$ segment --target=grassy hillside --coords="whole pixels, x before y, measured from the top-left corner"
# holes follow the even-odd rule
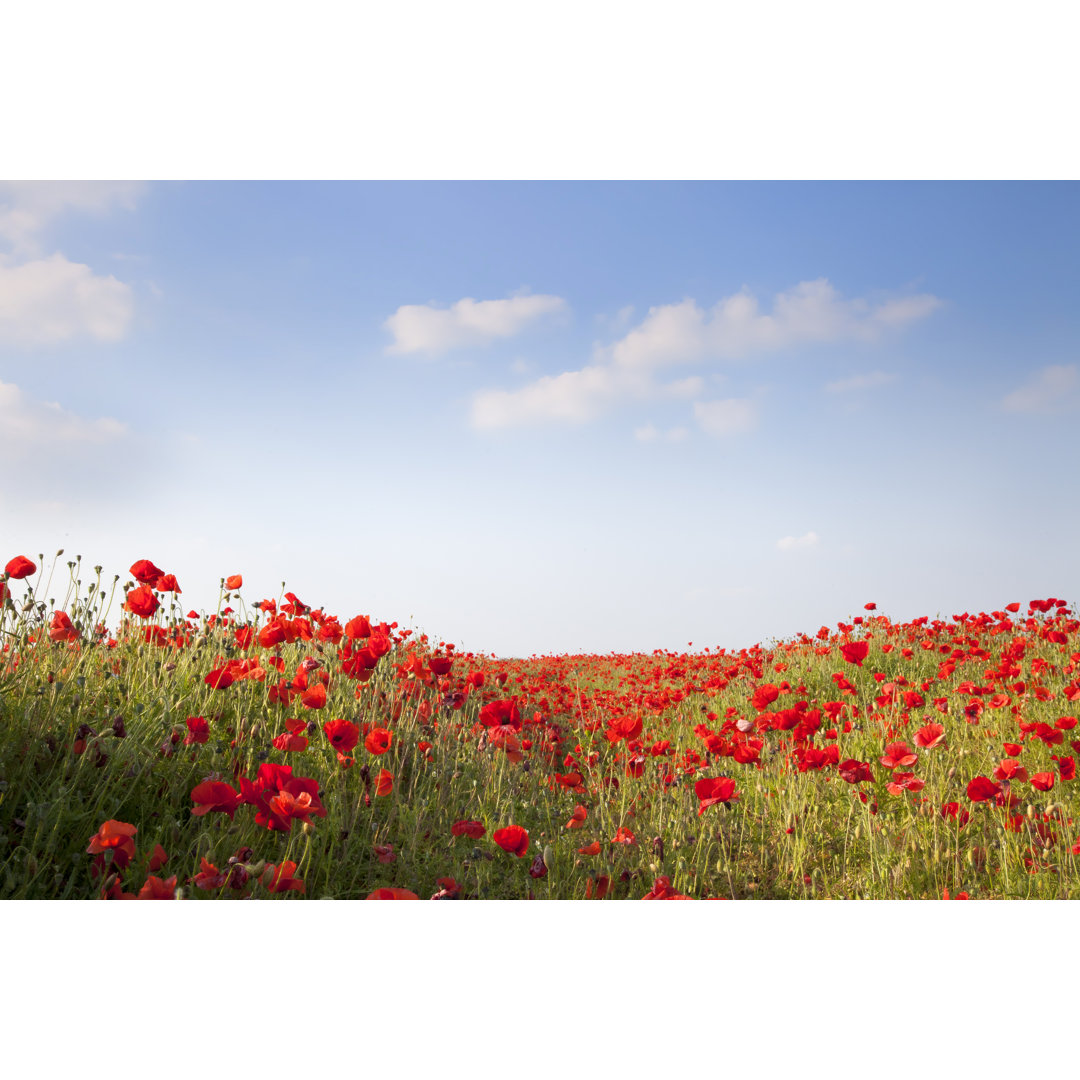
[[[40,558],[12,558],[4,573],[0,702],[0,895],[10,898],[676,898],[815,898],[1069,897],[1080,895],[1076,760],[1080,747],[1080,624],[1062,599],[1005,604],[1001,610],[897,623],[873,609],[811,636],[738,650],[502,660],[467,654],[370,616],[313,609],[291,593],[272,601],[246,597],[240,576],[222,580],[220,609],[209,615],[185,611],[176,578],[143,559],[111,587],[74,560],[59,583]]]

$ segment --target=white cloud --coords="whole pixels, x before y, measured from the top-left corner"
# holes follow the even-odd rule
[[[6,240],[17,253],[34,254],[38,253],[38,234],[57,217],[70,211],[102,215],[116,208],[133,209],[145,186],[142,182],[16,181],[0,181],[0,239]]]
[[[811,531],[800,537],[788,536],[777,541],[776,546],[777,550],[792,550],[816,546],[820,540],[818,536],[815,532]]]
[[[873,388],[893,382],[897,377],[893,374],[889,374],[879,371],[861,374],[829,382],[825,388],[827,392],[834,393],[843,393],[856,390]]]
[[[663,432],[650,422],[643,426],[634,429],[633,434],[635,439],[641,442],[654,442],[661,438],[670,442],[683,442],[689,435],[689,431],[685,427],[677,426]]]
[[[60,253],[47,258],[34,260],[15,266],[0,265],[0,341],[22,345],[54,344],[79,336],[88,336],[104,341],[116,341],[124,336],[133,315],[133,301],[130,287],[111,276],[96,275],[84,264],[70,262]]]
[[[875,306],[863,299],[844,300],[826,278],[802,282],[774,298],[771,313],[760,312],[757,299],[746,290],[720,300],[708,313],[693,300],[651,308],[642,323],[623,338],[600,352],[618,366],[651,369],[666,365],[695,362],[705,358],[733,359],[755,352],[774,351],[805,343],[853,340],[875,341],[885,331],[925,317],[941,305],[941,300],[926,294],[887,301]]]
[[[545,376],[516,391],[491,390],[478,393],[472,403],[472,423],[475,428],[485,429],[521,426],[544,420],[558,420],[581,422],[591,419],[611,400],[632,392],[635,380],[609,368],[592,366],[576,371],[566,372],[557,376]]]
[[[5,456],[35,456],[41,452],[59,448],[69,453],[75,446],[102,445],[113,443],[127,434],[127,426],[111,417],[88,420],[64,409],[58,403],[38,401],[28,397],[16,385],[0,382],[0,446]]]
[[[805,343],[836,341],[846,339],[872,341],[908,322],[923,318],[942,304],[930,294],[873,303],[862,299],[844,300],[826,279],[802,282],[774,298],[771,313],[760,312],[757,300],[745,290],[722,299],[707,312],[692,299],[651,308],[639,325],[613,344],[595,346],[591,363],[582,369],[544,377],[515,391],[484,390],[473,401],[472,421],[475,427],[494,427],[557,420],[586,421],[620,400],[664,394],[694,398],[704,391],[704,380],[695,376],[662,385],[655,381],[655,372],[667,367],[790,348]],[[713,434],[729,434],[753,428],[757,418],[751,403],[730,398],[727,402],[698,403],[693,410],[700,425]],[[449,320],[450,313],[425,309],[418,309]]]
[[[435,355],[453,348],[484,343],[497,338],[509,338],[519,333],[530,323],[544,316],[566,310],[566,301],[560,297],[548,295],[523,295],[506,299],[478,301],[471,298],[460,299],[447,310],[428,305],[403,305],[383,325],[396,339],[386,350],[390,353],[424,352]]]
[[[1022,413],[1051,413],[1061,411],[1077,404],[1077,392],[1080,388],[1080,370],[1077,365],[1052,365],[1043,368],[1026,384],[1006,396],[1001,403],[1004,411]]]
[[[757,423],[757,409],[749,399],[716,399],[710,402],[695,402],[693,406],[693,414],[699,425],[706,433],[718,437],[724,437],[739,434],[753,430]]]

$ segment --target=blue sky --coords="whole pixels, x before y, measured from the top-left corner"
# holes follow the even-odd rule
[[[984,609],[1048,595],[1080,600],[1075,557],[1080,376],[1080,186],[1074,183],[537,182],[0,184],[0,534],[7,557],[63,549],[118,574],[145,556],[180,579],[185,607],[214,607],[220,577],[242,571],[249,599],[278,594],[283,581],[307,603],[411,624],[472,650],[509,654],[747,645],[835,624],[871,601],[895,619]]]

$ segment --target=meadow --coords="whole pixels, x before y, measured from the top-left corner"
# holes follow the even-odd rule
[[[1074,823],[1080,738],[1080,623],[1064,599],[1008,601],[999,610],[893,622],[872,603],[835,627],[742,649],[501,659],[472,653],[364,613],[328,613],[285,591],[275,599],[245,597],[241,574],[222,577],[216,612],[185,611],[178,578],[142,558],[110,582],[59,552],[48,570],[43,557],[13,556],[0,579],[0,897],[30,899],[640,899],[1069,898],[1080,895],[1080,828]]]

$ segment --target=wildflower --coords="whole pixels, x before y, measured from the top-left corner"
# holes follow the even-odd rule
[[[390,794],[393,789],[394,774],[385,768],[380,770],[374,779],[374,788],[376,796],[386,796]]]
[[[10,579],[15,580],[23,579],[36,572],[37,568],[36,564],[28,558],[20,555],[13,558],[5,565],[5,572]]]
[[[216,866],[203,857],[200,861],[200,872],[193,877],[188,879],[189,883],[194,883],[197,888],[206,891],[218,889],[225,885],[227,876],[218,870]]]
[[[529,838],[528,833],[523,827],[516,825],[511,825],[495,831],[492,835],[494,842],[504,850],[517,857],[524,857],[528,849]]]
[[[188,717],[186,721],[188,732],[184,739],[184,745],[200,744],[204,744],[208,741],[210,732],[208,724],[204,717]]]
[[[175,894],[177,878],[175,874],[167,880],[163,880],[153,875],[149,875],[145,883],[139,891],[137,898],[141,900],[175,900]]]
[[[932,723],[924,726],[915,733],[914,740],[917,747],[924,749],[930,749],[941,744],[945,736],[945,730],[942,724]]]
[[[196,816],[201,816],[213,811],[223,812],[231,818],[242,801],[239,793],[224,781],[208,780],[196,786],[189,795],[194,804],[191,813]]]
[[[380,755],[388,751],[392,743],[393,735],[391,731],[381,728],[374,728],[367,736],[364,744],[369,753],[376,755]]]
[[[1001,792],[1001,785],[984,776],[979,775],[973,778],[967,786],[967,796],[973,802],[981,802],[993,798]]]
[[[164,572],[149,560],[142,559],[135,562],[130,568],[130,572],[139,584],[153,586],[160,577],[164,576]]]
[[[732,799],[738,799],[738,794],[735,789],[735,780],[722,776],[713,778],[705,778],[697,781],[694,786],[695,793],[699,800],[698,815],[703,814],[707,808],[719,803],[726,803]]]
[[[54,642],[79,641],[79,635],[66,612],[56,610],[51,617],[48,632],[50,640]]]
[[[565,829],[574,829],[582,827],[587,817],[587,808],[580,804],[575,806],[571,819],[567,823]]]
[[[297,863],[290,860],[284,860],[279,866],[272,864],[267,866],[262,877],[263,884],[272,892],[296,891],[302,894],[306,893],[303,880],[292,876],[297,868]]]
[[[243,584],[243,580],[242,575],[238,574],[226,577],[225,586],[226,590],[233,591],[240,589]]]
[[[841,653],[846,661],[861,667],[863,660],[868,656],[869,646],[866,641],[847,642],[840,646]]]
[[[642,900],[672,900],[676,899],[687,900],[691,898],[679,893],[672,888],[670,880],[665,874],[656,878],[650,891],[643,896]]]
[[[344,719],[336,719],[325,722],[323,726],[324,733],[334,748],[340,755],[345,754],[354,749],[359,740],[360,728],[354,723]]]
[[[395,887],[381,887],[376,889],[365,898],[368,900],[419,900],[419,896],[407,889]]]
[[[474,839],[478,839],[484,836],[486,832],[486,828],[481,821],[460,819],[451,826],[451,832],[454,837],[464,835]]]
[[[891,770],[901,766],[908,766],[917,763],[917,755],[911,752],[905,742],[889,743],[885,749],[885,753],[879,760],[882,765]]]
[[[839,764],[838,768],[839,776],[846,782],[850,784],[856,784],[864,781],[873,782],[873,776],[868,762],[861,762],[855,759],[847,759]]]
[[[98,833],[91,837],[87,853],[101,856],[101,859],[96,861],[97,866],[103,865],[105,852],[112,852],[112,866],[118,870],[124,869],[135,855],[135,846],[134,837],[137,833],[137,828],[133,825],[110,818],[100,826]]]

